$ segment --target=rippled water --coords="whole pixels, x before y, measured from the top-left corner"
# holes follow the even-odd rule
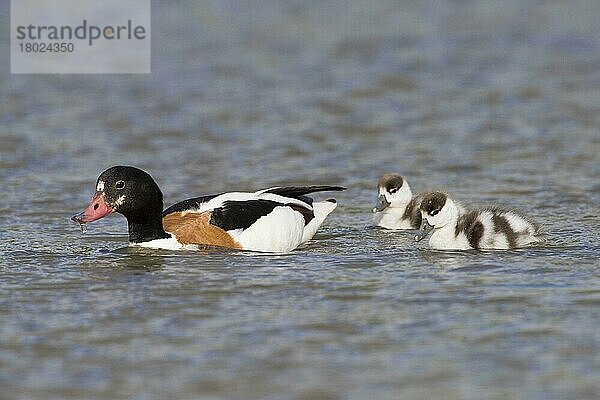
[[[600,184],[600,3],[592,1],[532,1],[407,1],[155,2],[153,9],[153,71],[152,75],[10,76],[6,43],[1,42],[0,127],[0,397],[14,399],[136,398],[143,399],[239,398],[302,399],[492,398],[600,399],[600,303],[599,226]],[[135,164],[151,173],[164,191],[167,205],[188,197],[234,189],[254,189],[282,184],[343,184],[350,190],[336,195],[340,205],[309,245],[283,256],[217,250],[170,252],[127,249],[126,220],[116,215],[91,224],[85,236],[68,218],[89,202],[98,173],[114,164]],[[406,175],[414,190],[444,189],[468,205],[499,204],[520,209],[544,225],[550,234],[545,245],[516,251],[438,252],[412,242],[410,234],[368,228],[378,175],[393,171]],[[0,13],[0,26],[8,26],[6,13]]]

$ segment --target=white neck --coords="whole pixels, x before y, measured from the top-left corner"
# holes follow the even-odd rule
[[[459,208],[452,200],[448,198],[443,208],[442,212],[448,213],[442,226],[436,225],[431,235],[429,242],[430,247],[437,249],[448,249],[463,250],[470,249],[471,247],[466,236],[462,234],[456,235],[455,232],[462,207]]]

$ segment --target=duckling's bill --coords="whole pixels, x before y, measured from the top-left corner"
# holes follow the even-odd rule
[[[418,242],[424,239],[434,228],[434,226],[430,225],[427,219],[423,218],[418,232],[417,233],[414,238],[415,241]]]
[[[383,194],[379,195],[376,207],[374,207],[372,211],[375,213],[376,212],[381,212],[390,206],[391,204]]]

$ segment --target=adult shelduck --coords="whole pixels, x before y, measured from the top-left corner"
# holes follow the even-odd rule
[[[129,166],[114,166],[101,173],[97,181],[95,194],[89,206],[82,212],[72,217],[73,221],[83,224],[100,219],[114,212],[122,213],[128,221],[129,239],[130,244],[145,247],[175,249],[190,248],[205,245],[264,252],[288,252],[311,239],[325,219],[338,206],[334,198],[321,202],[314,202],[307,194],[324,191],[340,191],[346,188],[339,186],[275,187],[253,192],[231,192],[192,198],[175,204],[163,211],[163,195],[153,178],[143,170]]]

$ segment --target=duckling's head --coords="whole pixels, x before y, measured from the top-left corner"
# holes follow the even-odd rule
[[[381,177],[378,182],[378,200],[376,206],[373,210],[373,212],[381,212],[388,208],[402,208],[406,207],[412,198],[412,191],[407,181],[401,176],[401,175],[393,173],[395,174],[386,174]]]
[[[419,241],[426,237],[428,233],[434,229],[438,229],[443,227],[456,220],[458,213],[458,209],[455,203],[444,192],[432,192],[424,195],[420,205],[420,209],[422,217],[422,221],[419,233],[415,236],[415,240]]]

